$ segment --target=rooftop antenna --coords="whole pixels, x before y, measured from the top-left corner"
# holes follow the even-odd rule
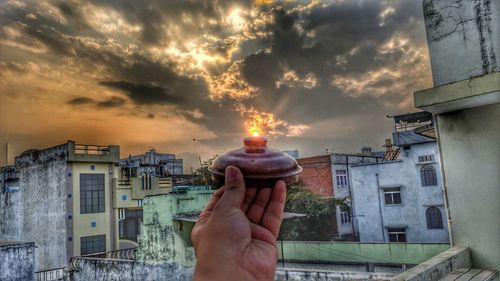
[[[8,141],[6,144],[6,150],[5,148],[6,153],[5,156],[5,166],[8,166]]]

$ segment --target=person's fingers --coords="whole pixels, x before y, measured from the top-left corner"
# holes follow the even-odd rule
[[[267,207],[263,216],[261,225],[269,230],[277,240],[283,216],[284,209],[286,198],[286,185],[284,181],[280,180],[276,182],[275,186],[272,190],[272,194],[271,199]]]
[[[248,219],[253,223],[257,224],[261,224],[262,217],[265,211],[269,201],[271,197],[272,189],[270,188],[263,188],[259,189],[257,194],[253,202],[250,206],[246,214]]]
[[[236,208],[241,208],[242,203],[245,195],[245,187],[244,180],[242,174],[239,169],[233,166],[228,166],[225,171],[226,176],[225,181],[224,192],[221,198],[215,207],[215,210],[219,209]]]
[[[253,201],[257,192],[257,188],[246,188],[245,195],[245,197],[242,204],[241,209],[245,214]]]
[[[212,194],[212,195],[204,209],[200,214],[198,219],[197,222],[202,220],[208,217],[213,210],[215,206],[220,199],[222,195],[224,192],[224,187],[222,187]]]
[[[252,239],[263,241],[268,243],[272,245],[275,245],[276,241],[276,239],[270,231],[263,227],[259,225],[251,223],[251,233]]]

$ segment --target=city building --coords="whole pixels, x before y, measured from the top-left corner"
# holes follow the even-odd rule
[[[183,168],[183,163],[182,159],[176,159],[174,154],[157,153],[154,148],[150,148],[149,151],[142,155],[132,156],[119,160],[116,169],[116,181],[114,185],[114,207],[115,217],[118,224],[115,235],[118,239],[117,244],[119,249],[124,249],[137,247],[137,238],[140,233],[140,225],[143,219],[143,200],[146,196],[171,193],[174,185],[173,175],[182,176]]]
[[[396,126],[393,135],[394,147],[386,142],[388,150],[386,155],[398,155],[398,159],[392,159],[377,163],[366,163],[352,166],[350,170],[352,186],[352,194],[355,223],[359,232],[360,242],[384,242],[445,243],[449,241],[446,220],[438,151],[436,143],[434,139],[417,134],[416,131],[432,126],[432,115],[426,112],[417,113],[394,116]]]
[[[42,270],[62,267],[66,265],[70,257],[115,249],[115,220],[112,202],[112,185],[115,171],[114,167],[119,158],[119,147],[114,145],[106,146],[76,144],[72,140],[64,144],[41,150],[29,150],[16,157],[14,167],[3,168],[4,189],[0,193],[0,240],[23,241],[33,241],[36,245],[36,270]]]
[[[305,184],[305,186],[318,195],[326,197],[334,197],[341,200],[344,199],[346,204],[336,206],[336,218],[338,233],[336,233],[338,239],[342,239],[353,240],[357,231],[352,222],[352,208],[350,207],[351,195],[351,182],[349,174],[350,166],[362,163],[375,163],[383,161],[383,154],[372,152],[370,147],[364,147],[361,153],[351,154],[334,153],[325,155],[297,159],[297,161],[303,168],[303,172],[299,175],[299,179]]]

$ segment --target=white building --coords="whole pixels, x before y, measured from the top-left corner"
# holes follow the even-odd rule
[[[358,227],[360,242],[448,242],[449,240],[444,203],[437,145],[434,139],[415,133],[422,128],[432,126],[432,116],[423,112],[395,116],[397,130],[393,134],[393,142],[398,147],[389,153],[399,153],[399,159],[370,164],[363,164],[351,167],[350,171],[354,214],[354,224]]]

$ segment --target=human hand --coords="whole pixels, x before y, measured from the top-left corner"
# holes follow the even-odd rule
[[[200,215],[191,234],[197,260],[193,280],[197,281],[252,280],[273,280],[276,268],[277,256],[276,240],[278,235],[282,220],[286,196],[286,184],[280,179],[273,188],[245,188],[243,176],[238,168],[230,166],[226,168],[225,186],[217,190],[209,201],[205,209]]]

